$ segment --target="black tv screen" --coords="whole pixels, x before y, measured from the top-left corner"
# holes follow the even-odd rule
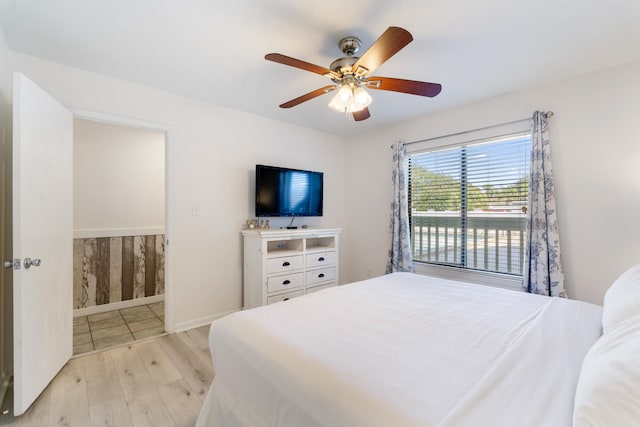
[[[256,165],[256,186],[255,211],[256,217],[277,216],[281,217],[302,216],[323,216],[323,172],[318,172],[261,165]]]

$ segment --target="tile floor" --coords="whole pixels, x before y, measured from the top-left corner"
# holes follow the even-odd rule
[[[146,305],[133,307],[86,316],[74,318],[73,334],[74,355],[100,350],[125,343],[160,335],[164,334],[164,301]]]

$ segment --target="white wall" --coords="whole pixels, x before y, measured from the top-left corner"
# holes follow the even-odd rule
[[[79,238],[78,232],[89,232],[93,237],[114,232],[135,229],[163,229],[165,222],[165,182],[164,133],[82,119],[74,119],[74,230]]]
[[[22,72],[69,108],[85,110],[161,124],[169,128],[167,157],[168,163],[168,250],[173,253],[173,276],[166,279],[174,285],[175,296],[172,302],[175,312],[175,323],[178,329],[205,323],[216,315],[240,308],[242,300],[242,250],[240,230],[245,220],[253,217],[253,171],[256,163],[275,164],[325,172],[325,217],[312,223],[317,226],[344,227],[343,242],[347,240],[346,219],[346,178],[347,164],[345,142],[340,138],[138,85],[113,79],[17,53],[11,53],[12,69]],[[193,204],[200,206],[200,216],[192,216]],[[345,252],[339,260],[345,266]]]
[[[388,228],[389,223],[391,143],[398,140],[408,142],[530,117],[535,109],[555,111],[550,123],[553,164],[555,175],[563,263],[570,297],[600,304],[607,288],[624,269],[640,262],[640,169],[639,165],[640,153],[640,62],[585,76],[550,86],[504,96],[445,112],[368,135],[352,138],[349,145],[349,202],[348,281],[366,278],[368,269],[373,277],[384,272],[389,241]]]
[[[185,326],[240,307],[242,272],[240,226],[246,218],[252,217],[253,166],[258,163],[325,171],[325,218],[309,222],[314,226],[343,227],[341,261],[341,283],[382,274],[386,263],[390,193],[390,144],[397,140],[411,141],[501,123],[530,116],[535,109],[554,110],[551,128],[560,227],[568,291],[573,298],[600,303],[607,287],[623,269],[639,261],[640,223],[634,219],[640,208],[640,169],[636,164],[640,154],[640,131],[635,122],[640,113],[640,63],[630,65],[557,84],[478,103],[352,139],[346,144],[341,138],[101,76],[13,52],[11,68],[23,72],[67,106],[159,123],[170,128],[168,157],[169,225],[173,224],[170,248],[175,254],[174,274],[176,323]],[[192,216],[192,205],[200,205],[201,216]]]
[[[8,100],[12,99],[12,75],[10,69],[9,63],[10,53],[2,28],[0,26],[0,95],[4,95],[4,97]]]

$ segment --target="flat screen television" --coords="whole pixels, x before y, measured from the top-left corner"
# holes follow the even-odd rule
[[[307,216],[323,216],[323,173],[319,172],[293,169],[272,166],[256,165],[255,182],[255,211],[256,217],[284,217]]]

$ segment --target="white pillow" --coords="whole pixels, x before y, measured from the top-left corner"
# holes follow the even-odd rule
[[[607,334],[600,337],[585,356],[578,381],[575,399],[573,422],[573,427],[593,427],[636,426],[640,425],[640,314],[620,323]]]
[[[607,291],[604,298],[602,321],[604,334],[608,333],[619,323],[635,315],[640,314],[640,265],[636,265],[625,272],[615,281]]]

